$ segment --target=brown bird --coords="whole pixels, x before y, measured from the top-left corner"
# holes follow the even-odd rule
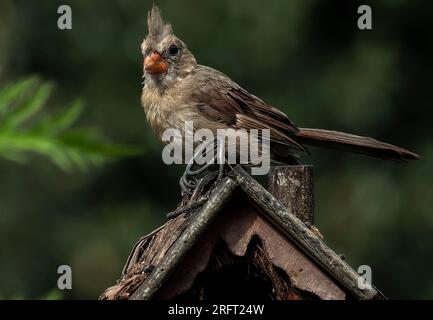
[[[155,5],[148,14],[148,35],[142,43],[141,48],[144,59],[144,83],[142,95],[142,102],[148,122],[159,138],[166,129],[175,128],[183,130],[185,121],[194,121],[194,130],[205,128],[215,131],[223,128],[244,129],[270,129],[271,147],[271,158],[286,163],[296,163],[298,152],[307,151],[305,145],[339,149],[389,160],[407,160],[420,159],[419,155],[402,148],[366,137],[329,130],[304,128],[297,128],[284,113],[253,95],[217,70],[197,64],[195,57],[188,49],[185,43],[174,35],[171,25],[162,20],[159,9]]]

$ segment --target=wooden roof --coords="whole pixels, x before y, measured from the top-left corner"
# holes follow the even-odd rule
[[[254,234],[262,235],[262,238],[271,237],[273,245],[267,247],[273,258],[273,263],[278,263],[278,259],[287,261],[291,260],[290,264],[285,263],[284,267],[301,285],[301,289],[312,292],[322,299],[344,299],[343,291],[355,299],[384,299],[385,297],[374,287],[362,289],[358,286],[360,275],[354,270],[332,250],[312,231],[238,165],[208,194],[207,200],[191,212],[185,213],[171,220],[150,234],[140,239],[132,251],[125,266],[122,276],[116,285],[108,289],[101,295],[100,299],[137,299],[170,298],[176,293],[176,289],[161,290],[171,276],[178,275],[182,279],[177,288],[185,288],[193,283],[195,278],[208,262],[212,247],[218,238],[223,238],[233,253],[245,251]],[[237,208],[236,214],[224,215],[224,208],[232,197],[240,192],[258,211],[260,218],[253,225],[251,216]],[[185,259],[191,259],[191,248],[199,246],[201,254],[195,255],[187,270],[175,271],[182,268],[181,262]],[[233,219],[239,220],[235,228],[250,225],[242,230],[237,230],[243,237],[231,242],[230,238],[234,231],[230,231],[230,226],[234,226]],[[299,263],[308,269],[303,272],[293,272]],[[323,290],[317,283],[327,281],[327,290]],[[319,268],[308,267],[316,264]],[[218,223],[231,220],[231,223]],[[271,253],[276,247],[278,252]],[[311,278],[305,280],[306,275]],[[212,230],[208,227],[212,224]]]

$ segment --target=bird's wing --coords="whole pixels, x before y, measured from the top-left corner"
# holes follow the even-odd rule
[[[199,66],[194,76],[194,88],[191,92],[191,99],[195,104],[198,111],[209,119],[225,124],[229,127],[236,129],[270,129],[270,135],[271,141],[286,145],[293,149],[305,151],[305,147],[294,139],[299,130],[287,117],[284,113],[269,105],[242,88],[223,74],[213,69],[203,66]]]

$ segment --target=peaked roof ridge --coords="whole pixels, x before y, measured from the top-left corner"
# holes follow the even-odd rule
[[[294,215],[290,213],[288,209],[261,185],[238,165],[225,177],[218,182],[214,189],[210,191],[208,199],[198,211],[187,217],[179,224],[179,228],[183,228],[175,238],[162,258],[130,297],[130,299],[143,300],[152,299],[182,260],[218,215],[223,207],[230,199],[236,190],[240,189],[255,206],[259,208],[264,217],[269,221],[285,236],[289,239],[303,252],[312,259],[315,263],[348,292],[352,296],[358,299],[387,299],[384,295],[373,286],[362,288],[358,285],[361,276],[343,260],[300,220]],[[124,270],[125,274],[131,267],[131,256],[136,257],[138,243],[134,248]],[[160,232],[177,218],[168,222],[150,234],[151,237]],[[143,244],[149,237],[143,237],[139,243]]]

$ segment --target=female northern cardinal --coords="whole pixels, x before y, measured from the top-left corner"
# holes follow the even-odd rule
[[[186,44],[173,34],[171,25],[163,22],[158,8],[154,6],[148,15],[148,34],[141,47],[144,58],[144,84],[142,96],[142,102],[149,124],[159,137],[169,128],[177,128],[183,130],[185,121],[193,121],[194,129],[206,128],[214,131],[225,128],[242,129],[270,129],[271,155],[273,159],[291,164],[299,151],[306,151],[304,144],[338,149],[391,160],[405,160],[420,159],[419,155],[399,147],[370,138],[334,131],[320,129],[298,128],[282,112],[246,91],[221,72],[208,67],[197,64],[195,57],[187,48]]]

